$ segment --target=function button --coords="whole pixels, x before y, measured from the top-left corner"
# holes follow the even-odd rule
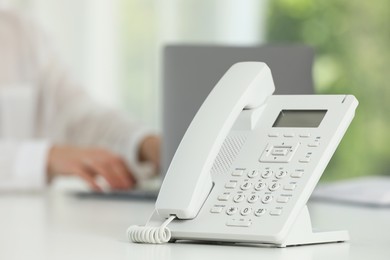
[[[259,173],[259,171],[257,170],[252,170],[250,171],[249,171],[247,175],[249,178],[253,178],[257,176]]]
[[[299,160],[299,162],[304,163],[309,163],[310,162],[310,158],[305,157],[305,158]]]
[[[231,220],[227,221],[226,225],[228,226],[241,227],[248,227],[250,226],[252,222],[247,220],[235,219],[233,220]]]
[[[259,191],[265,188],[266,184],[262,181],[259,181],[259,183],[258,181],[254,187],[256,191]]]
[[[236,207],[231,206],[233,207],[228,207],[226,211],[226,214],[230,215],[234,215],[236,212],[237,214],[238,208]]]
[[[269,133],[268,136],[271,137],[279,137],[279,134],[277,133]]]
[[[275,177],[279,179],[283,178],[289,173],[285,170],[280,170],[275,173]]]
[[[269,190],[272,191],[277,191],[275,190],[279,189],[280,185],[279,183],[273,183],[273,184],[269,186]]]
[[[303,138],[307,138],[310,137],[310,133],[301,133],[299,136]]]
[[[250,207],[246,207],[244,208],[240,211],[240,214],[243,216],[245,216],[251,213],[252,209]]]
[[[238,194],[233,197],[233,201],[237,203],[241,202],[245,199],[245,195],[241,194]]]
[[[282,214],[282,210],[278,209],[277,209],[270,211],[270,215],[275,216],[280,216]]]
[[[223,208],[224,207],[219,206],[221,207],[212,207],[210,211],[212,213],[221,213]]]
[[[249,195],[247,201],[250,203],[255,203],[259,198],[259,196],[255,194],[251,194],[253,195]]]
[[[246,181],[239,187],[243,190],[248,190],[251,186],[252,184],[250,182]]]
[[[321,144],[318,142],[312,142],[314,143],[310,143],[309,142],[308,147],[317,147]]]
[[[227,201],[229,199],[230,195],[231,194],[223,194],[219,196],[218,195],[218,200],[221,201]]]
[[[225,184],[225,188],[228,189],[234,189],[237,185],[237,181],[229,181],[229,182]]]
[[[272,201],[273,197],[271,195],[267,195],[262,198],[262,203],[267,204]]]
[[[268,178],[272,176],[273,172],[272,170],[267,170],[263,171],[261,176],[264,178]]]
[[[244,172],[245,171],[241,169],[237,169],[232,172],[232,176],[242,176]]]
[[[291,174],[291,177],[294,178],[301,178],[303,176],[303,172],[295,172]]]
[[[278,197],[277,200],[278,203],[287,203],[289,199],[289,197]]]
[[[262,208],[257,208],[254,213],[254,215],[258,217],[263,215],[266,211],[266,209]]]
[[[277,156],[284,156],[288,154],[289,150],[289,148],[273,148],[271,152],[272,155]]]
[[[296,135],[293,133],[286,133],[282,136],[287,137],[293,137]]]
[[[284,190],[293,190],[297,187],[296,186],[295,184],[287,184],[285,185],[284,186]]]

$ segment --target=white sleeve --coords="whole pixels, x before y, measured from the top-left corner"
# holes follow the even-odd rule
[[[44,140],[36,140],[34,141],[19,142],[7,141],[0,141],[0,190],[4,191],[11,190],[13,191],[18,190],[37,190],[46,186],[46,166],[47,156],[50,146],[48,142]]]

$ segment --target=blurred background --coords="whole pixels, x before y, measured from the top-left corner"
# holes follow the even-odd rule
[[[389,84],[390,56],[390,2],[386,0],[369,1],[303,0],[151,0],[0,0],[0,7],[17,9],[36,19],[53,41],[69,70],[96,99],[108,105],[122,108],[131,116],[137,118],[157,131],[161,130],[160,108],[161,104],[161,51],[163,46],[170,43],[215,44],[247,46],[266,44],[302,43],[313,47],[317,51],[313,73],[317,93],[349,93],[355,95],[360,102],[355,119],[323,176],[323,180],[335,180],[365,175],[390,175],[390,139],[388,135],[390,128],[390,88]]]

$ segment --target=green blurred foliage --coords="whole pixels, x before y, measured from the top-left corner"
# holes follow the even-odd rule
[[[355,118],[330,163],[324,175],[323,180],[333,180],[365,175],[384,174],[390,175],[390,62],[390,0],[369,1],[357,0],[344,1],[334,0],[270,0],[267,17],[267,42],[290,43],[303,43],[313,47],[316,51],[316,58],[313,72],[315,81],[316,92],[326,94],[346,93],[355,95],[360,103],[356,113]]]

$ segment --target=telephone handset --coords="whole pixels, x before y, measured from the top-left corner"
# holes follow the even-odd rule
[[[196,216],[212,188],[212,182],[210,170],[215,159],[221,147],[233,124],[243,109],[252,109],[261,106],[274,91],[274,86],[270,70],[265,63],[248,62],[233,65],[217,84],[204,102],[192,121],[181,142],[173,158],[156,202],[156,210],[161,217],[168,217],[175,214],[179,219],[190,219]]]
[[[310,217],[305,204],[351,121],[358,103],[352,95],[314,95],[280,96],[272,95],[274,87],[271,71],[264,62],[242,62],[232,66],[219,81],[202,105],[185,134],[174,156],[163,183],[156,204],[156,209],[146,227],[131,226],[128,230],[128,237],[135,242],[159,243],[183,239],[272,244],[281,247],[291,245],[341,241],[348,240],[348,233],[344,231],[313,233],[311,229]]]

